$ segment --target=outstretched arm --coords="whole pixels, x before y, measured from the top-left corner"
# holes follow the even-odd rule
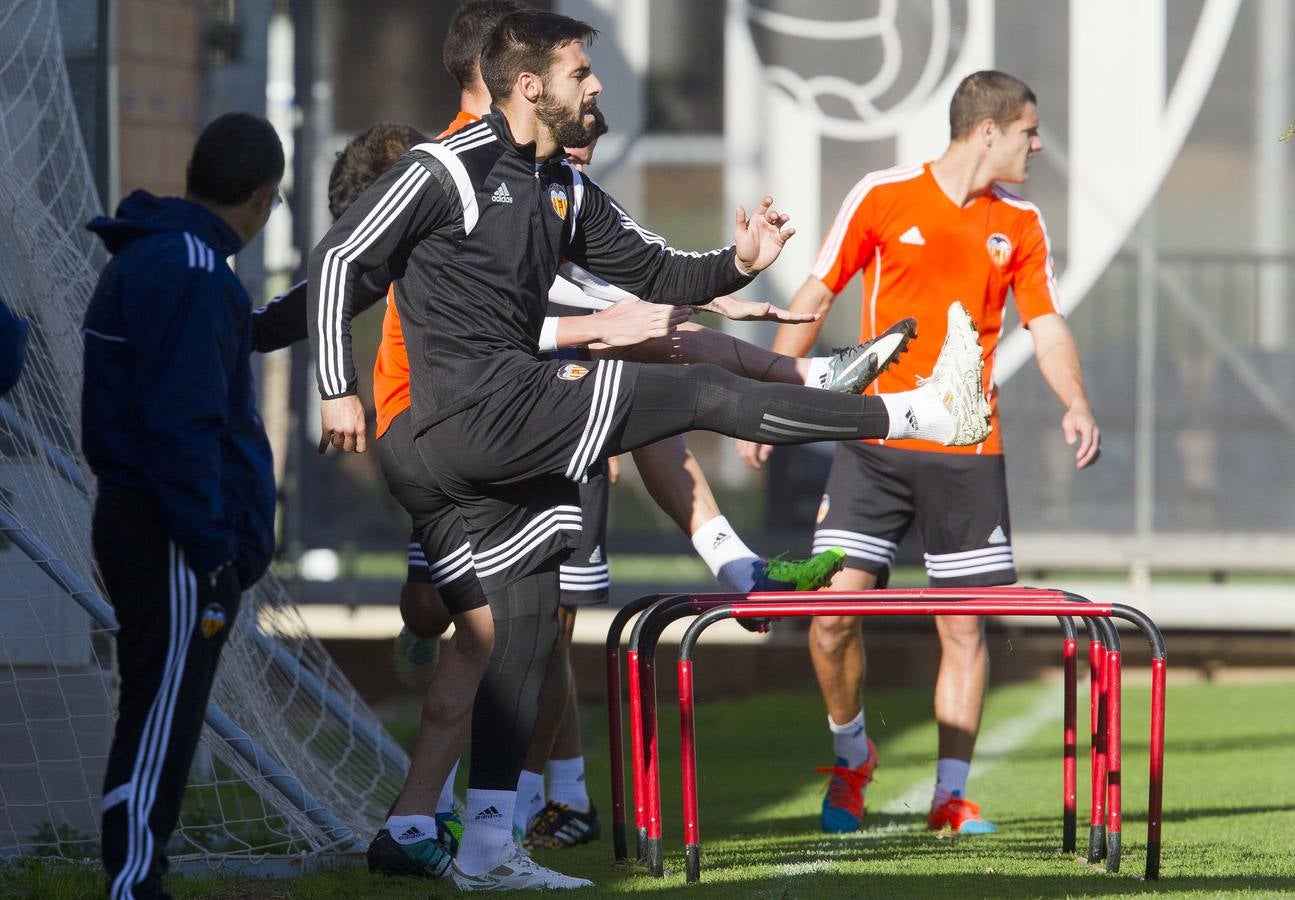
[[[1072,334],[1063,317],[1057,313],[1032,318],[1028,326],[1034,341],[1036,360],[1044,378],[1065,409],[1061,423],[1064,438],[1067,444],[1076,446],[1075,459],[1077,469],[1082,469],[1096,461],[1100,453],[1100,433],[1087,398],[1078,350]]]
[[[712,298],[741,289],[777,256],[782,243],[791,234],[784,217],[762,206],[751,221],[739,210],[738,245],[705,253],[681,251],[669,246],[665,239],[645,229],[624,212],[592,181],[575,172],[581,201],[571,209],[575,220],[574,237],[568,253],[571,260],[611,283],[648,301],[676,305],[695,305],[709,302]]]

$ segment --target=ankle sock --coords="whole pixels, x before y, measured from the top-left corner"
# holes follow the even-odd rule
[[[848,767],[855,768],[867,762],[869,755],[864,712],[862,707],[857,716],[846,723],[838,724],[828,715],[828,726],[833,735],[833,749],[836,756],[845,760]]]
[[[549,779],[549,796],[551,801],[564,804],[578,812],[587,813],[591,807],[585,779],[585,761],[582,755],[574,758],[550,760],[548,765]]]
[[[710,520],[697,529],[692,536],[692,542],[698,554],[708,566],[723,590],[734,592],[748,592],[755,586],[754,565],[760,559],[744,543],[725,517],[721,515]]]

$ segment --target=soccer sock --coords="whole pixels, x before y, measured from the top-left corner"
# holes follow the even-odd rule
[[[940,758],[937,762],[937,777],[933,804],[951,795],[961,797],[965,796],[966,783],[969,775],[970,761],[951,758]]]
[[[931,389],[919,388],[914,390],[891,394],[878,395],[889,415],[890,424],[886,439],[914,438],[943,443],[952,439],[955,433],[954,420],[936,393]]]
[[[435,812],[439,814],[453,813],[455,800],[454,787],[460,762],[456,761],[446,779],[439,796]]]
[[[585,778],[585,761],[583,756],[566,759],[553,759],[548,762],[550,779],[549,792],[551,801],[564,804],[577,812],[586,813],[590,808],[590,800],[587,790]]]
[[[517,796],[515,791],[486,790],[469,788],[466,795],[465,828],[455,863],[463,873],[473,875],[483,874],[499,864],[513,840],[512,825]]]
[[[410,845],[431,838],[435,838],[438,833],[436,821],[433,817],[422,815],[414,815],[396,816],[388,816],[385,827],[397,843],[403,845]]]
[[[804,380],[804,384],[809,387],[822,388],[827,384],[830,377],[830,365],[834,357],[809,357],[807,371]]]
[[[836,756],[845,760],[846,764],[849,768],[856,768],[868,761],[869,753],[865,723],[865,714],[862,707],[857,716],[845,724],[838,724],[828,715],[828,726],[833,735],[833,748]]]
[[[759,563],[759,557],[747,547],[723,515],[714,518],[699,527],[691,538],[697,553],[707,565],[723,589],[732,592],[749,592],[755,584],[755,563]]]
[[[542,773],[530,771],[524,769],[519,776],[517,791],[517,801],[513,821],[514,828],[525,836],[532,818],[545,806],[544,779]]]

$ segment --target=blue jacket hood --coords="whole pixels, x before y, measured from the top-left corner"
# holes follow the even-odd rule
[[[188,232],[200,239],[223,257],[228,257],[238,252],[244,246],[238,236],[224,220],[201,205],[176,197],[157,197],[143,190],[136,190],[122,200],[117,209],[115,217],[99,216],[91,220],[86,227],[100,237],[110,253],[115,254],[132,242],[141,238],[165,232]]]

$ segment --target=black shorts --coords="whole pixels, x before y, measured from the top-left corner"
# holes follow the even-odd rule
[[[606,534],[609,505],[609,482],[606,475],[606,464],[604,460],[601,471],[579,486],[582,526],[579,543],[569,558],[559,568],[561,594],[560,605],[574,607],[607,604],[609,597],[609,572],[606,553]]]
[[[925,563],[931,587],[963,587],[1005,585],[1017,581],[1011,544],[1004,460],[1001,455],[979,456],[897,449],[858,441],[838,445],[820,507],[813,545],[814,553],[836,546],[846,551],[848,567],[879,575],[879,585],[886,585],[898,543],[915,522],[924,548]]]
[[[623,431],[639,369],[638,364],[614,360],[585,363],[555,360],[538,365],[472,406],[426,429],[415,441],[419,454],[439,485],[458,507],[470,543],[483,590],[491,593],[545,567],[557,568],[579,544],[582,527],[578,486],[594,474],[610,439]]]
[[[487,605],[486,598],[475,572],[471,550],[459,513],[450,497],[439,488],[433,475],[427,470],[414,447],[411,414],[407,409],[395,417],[382,437],[377,440],[377,455],[390,492],[412,517],[413,525],[409,547],[409,582],[434,584],[452,615]]]

